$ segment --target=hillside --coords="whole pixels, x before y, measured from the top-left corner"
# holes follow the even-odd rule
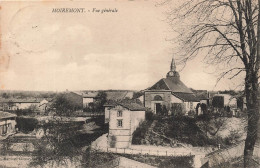
[[[151,121],[146,121],[134,132],[133,137],[132,143],[135,144],[151,145],[172,146],[184,145],[189,146],[189,145],[196,146],[211,147],[215,148],[219,146],[219,144],[223,147],[228,146],[244,138],[244,130],[245,124],[243,124],[242,119],[236,118],[224,118],[212,119],[208,120],[201,118],[197,119],[185,117],[178,118],[159,118],[155,120]]]

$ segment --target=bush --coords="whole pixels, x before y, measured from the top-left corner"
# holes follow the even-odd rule
[[[117,140],[116,136],[112,135],[110,140],[110,144],[109,144],[111,148],[115,148],[116,142]]]
[[[144,143],[143,139],[145,139],[146,134],[152,123],[152,121],[146,120],[147,121],[143,121],[138,128],[134,131],[132,140],[132,144],[136,144],[139,145]]]
[[[38,120],[34,118],[22,117],[17,117],[16,120],[17,124],[17,128],[21,131],[27,133],[31,132],[32,131],[36,128],[38,124]]]
[[[185,108],[183,103],[172,103],[171,107],[171,111],[172,115],[177,116],[183,116],[185,113]]]
[[[195,111],[191,110],[188,112],[188,116],[195,116],[196,112],[195,114]]]
[[[152,121],[154,118],[154,113],[150,110],[146,110],[145,113],[145,119],[148,120]]]

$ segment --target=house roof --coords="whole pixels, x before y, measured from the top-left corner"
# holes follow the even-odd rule
[[[130,101],[123,100],[125,101],[108,101],[107,104],[106,102],[104,106],[107,107],[114,107],[118,105],[122,106],[130,110],[131,111],[145,111],[146,109],[145,107],[133,101],[128,100]]]
[[[198,102],[201,100],[197,97],[196,96],[196,95],[192,93],[179,93],[175,92],[177,93],[172,93],[173,95],[180,99],[184,101],[193,102]]]
[[[107,100],[115,100],[113,101],[121,100],[125,99],[127,97],[131,99],[133,96],[133,92],[129,91],[124,91],[117,90],[113,91],[106,91],[107,96]]]
[[[98,92],[96,91],[83,92],[79,91],[75,91],[72,93],[75,93],[83,97],[84,98],[96,98],[98,94]]]
[[[207,90],[193,90],[192,88],[193,93],[195,94],[197,98],[201,100],[205,100],[209,99]]]
[[[175,79],[169,78],[163,78],[160,80],[147,90],[169,90],[173,92],[188,93],[194,93],[178,78],[173,78]]]
[[[0,111],[0,119],[10,118],[17,117],[17,115],[11,113]]]

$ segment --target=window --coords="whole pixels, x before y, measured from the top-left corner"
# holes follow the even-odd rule
[[[117,112],[117,117],[122,117],[122,111],[121,110]]]
[[[154,98],[155,101],[162,101],[163,100],[161,96],[160,95],[156,95]]]
[[[123,125],[123,124],[122,120],[117,120],[117,127],[122,127]]]

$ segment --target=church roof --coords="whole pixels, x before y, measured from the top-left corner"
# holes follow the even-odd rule
[[[184,101],[191,102],[199,102],[200,100],[195,94],[187,93],[179,93],[175,92],[177,93],[173,93],[173,95],[180,99]]]
[[[160,80],[147,90],[170,90],[171,92],[188,93],[194,93],[178,78],[173,78],[175,79],[168,78],[164,78]]]

